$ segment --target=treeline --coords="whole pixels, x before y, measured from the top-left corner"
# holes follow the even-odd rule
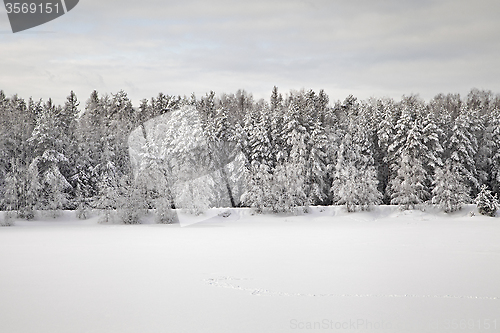
[[[52,101],[24,100],[17,96],[8,97],[0,90],[0,208],[30,219],[38,209],[55,212],[62,209],[76,209],[83,218],[88,208],[97,208],[109,212],[122,209],[124,222],[138,222],[140,210],[156,209],[160,221],[172,221],[171,208],[194,208],[195,213],[213,205],[251,206],[258,210],[287,211],[310,205],[345,204],[350,212],[377,204],[396,204],[408,209],[427,203],[437,204],[449,213],[481,196],[500,193],[500,95],[474,89],[464,98],[456,94],[438,95],[427,103],[417,96],[404,96],[398,101],[389,98],[360,101],[351,96],[331,104],[324,91],[293,91],[283,96],[275,86],[268,101],[256,101],[245,91],[217,96],[212,91],[201,98],[173,96],[161,94],[134,107],[124,92],[101,96],[94,91],[83,107],[72,91],[63,106],[54,105]],[[134,171],[130,159],[128,137],[138,127],[145,141],[140,164]],[[167,114],[170,127],[179,129],[157,141],[148,132],[148,120]]]

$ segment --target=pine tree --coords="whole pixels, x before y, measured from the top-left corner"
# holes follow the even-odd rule
[[[417,207],[425,201],[429,194],[426,190],[425,182],[427,177],[424,169],[420,161],[408,155],[404,154],[402,157],[397,169],[397,175],[390,183],[392,189],[391,204],[395,204],[400,205],[401,209],[413,209]]]
[[[42,185],[43,197],[43,209],[48,211],[52,217],[56,217],[60,214],[60,210],[65,209],[69,201],[67,191],[73,188],[61,173],[59,166],[62,163],[67,163],[67,160],[64,155],[52,150],[46,150],[40,159],[38,164],[43,166],[42,175],[40,181]]]
[[[143,199],[143,205],[147,208],[151,208],[155,209],[157,223],[173,223],[177,221],[176,214],[172,209],[173,203],[172,194],[170,188],[171,186],[167,180],[167,172],[164,168],[164,161],[160,157],[159,150],[154,140],[150,140],[146,138],[147,140],[144,149],[144,153],[141,154],[141,166],[135,181],[136,191],[140,192]],[[141,204],[137,199],[135,204]]]
[[[227,168],[228,172],[234,197],[237,202],[237,207],[242,205],[241,198],[242,194],[246,192],[248,183],[249,171],[247,167],[248,162],[246,159],[244,154],[241,151],[229,165],[228,163]]]
[[[255,162],[250,166],[247,189],[241,196],[241,202],[246,205],[255,209],[257,213],[261,213],[272,206],[275,200],[271,189],[271,185],[273,181],[273,176],[268,165],[261,163]]]
[[[212,189],[214,185],[210,175],[205,175],[205,176],[186,181],[181,181],[177,182],[174,189],[175,195],[175,203],[176,207],[186,210],[189,214],[199,215],[205,212],[210,207],[211,199],[213,196],[213,191]]]
[[[249,115],[246,118],[245,130],[248,131],[248,139],[247,146],[245,150],[248,155],[247,159],[248,177],[249,183],[245,192],[241,198],[241,202],[251,207],[255,208],[257,212],[261,212],[267,208],[271,208],[274,202],[273,195],[271,191],[271,184],[273,180],[273,157],[271,151],[270,138],[268,130],[268,125],[270,120],[267,115],[265,110],[260,110],[254,113],[255,117],[253,120]]]
[[[480,214],[495,217],[496,213],[500,206],[497,196],[493,196],[493,195],[486,185],[481,186],[481,190],[476,199],[476,203]]]
[[[202,121],[195,107],[191,106],[184,106],[177,110],[172,112],[165,132],[165,136],[160,154],[164,161],[168,164],[167,168],[172,179],[175,206],[179,208],[184,208],[196,214],[200,214],[202,210],[208,207],[213,198],[213,181],[211,176],[210,155],[206,138],[203,131]]]
[[[373,205],[381,202],[382,195],[377,188],[378,181],[371,150],[368,136],[364,130],[364,126],[358,126],[357,116],[349,122],[347,130],[342,137],[342,142],[340,143],[331,191],[334,196],[334,202],[341,205],[345,204],[348,212],[352,212],[359,208],[363,210],[368,209]]]
[[[487,181],[495,194],[500,195],[500,106],[492,111],[489,117],[489,121],[485,131],[483,144],[483,148],[486,152],[484,159],[487,161],[483,163],[483,169],[487,175],[488,181]]]
[[[433,183],[434,187],[432,191],[432,203],[436,205],[447,213],[450,213],[461,209],[463,205],[470,202],[470,198],[469,194],[470,190],[464,181],[463,177],[457,170],[458,167],[452,162],[448,160],[443,168],[440,167],[436,168]]]
[[[268,198],[272,203],[271,205],[274,212],[286,212],[293,211],[297,207],[308,205],[306,190],[306,169],[307,165],[306,154],[306,145],[304,135],[295,131],[288,143],[292,148],[290,154],[283,164],[278,165],[271,180],[271,189],[272,197]]]
[[[134,185],[134,182],[126,176],[123,176],[119,181],[120,192],[118,196],[117,205],[117,216],[120,222],[124,224],[141,224],[141,217],[148,212],[145,200],[144,194],[141,189]]]
[[[22,206],[22,194],[24,187],[24,180],[22,177],[22,171],[18,168],[20,168],[20,163],[14,159],[12,159],[10,165],[11,170],[7,174],[5,180],[5,185],[3,201],[2,205],[4,206],[7,211],[19,211]]]
[[[38,116],[37,123],[28,141],[33,147],[35,156],[42,156],[47,151],[56,151],[62,154],[64,153],[64,143],[60,134],[61,128],[58,123],[58,115],[61,111],[61,108],[54,105],[50,98],[45,104],[40,115]]]
[[[327,151],[328,139],[323,125],[319,119],[316,119],[312,121],[311,131],[308,144],[308,153],[306,165],[305,188],[308,199],[308,203],[312,205],[323,203],[327,196],[326,194],[328,190],[326,170],[327,170]]]
[[[390,185],[391,204],[400,204],[403,210],[414,207],[428,200],[431,189],[433,169],[441,164],[440,153],[441,151],[439,143],[435,141],[437,130],[433,123],[431,118],[425,118],[426,111],[423,102],[414,96],[403,98],[401,105],[401,115],[396,124],[394,141],[388,146],[388,159],[392,171]]]
[[[390,197],[388,187],[390,179],[390,163],[388,150],[393,138],[394,133],[396,109],[395,102],[391,99],[383,99],[381,100],[375,100],[371,101],[372,107],[375,109],[373,118],[374,122],[372,126],[376,129],[374,144],[374,155],[375,165],[377,169],[377,176],[379,183],[378,189],[383,194],[383,203],[390,204]]]
[[[469,117],[463,110],[463,113],[456,119],[452,129],[452,132],[446,144],[447,155],[457,166],[456,172],[460,173],[466,180],[468,185],[471,189],[473,196],[479,188],[479,181],[474,158],[478,150],[477,139],[470,130],[473,127]]]
[[[31,163],[28,168],[27,173],[26,196],[26,200],[25,213],[23,214],[27,219],[31,219],[35,217],[35,211],[41,208],[41,203],[39,202],[42,197],[41,191],[43,189],[40,178],[40,173],[38,167],[40,157],[36,157]]]
[[[89,217],[90,213],[91,204],[94,193],[92,183],[93,183],[92,178],[93,178],[94,170],[92,167],[88,168],[83,168],[77,165],[76,174],[72,177],[72,181],[75,185],[75,197],[74,201],[76,205],[76,214],[77,218],[82,219],[86,219]]]
[[[100,220],[100,222],[105,223],[109,223],[114,221],[113,216],[113,211],[117,209],[119,205],[119,198],[121,193],[120,187],[119,178],[117,174],[116,168],[113,162],[109,160],[105,165],[101,167],[98,196],[96,199],[95,206],[103,212],[104,216]]]
[[[233,192],[228,174],[225,167],[234,159],[238,152],[237,142],[235,136],[232,132],[228,119],[227,111],[224,107],[214,111],[213,117],[207,117],[204,127],[204,131],[207,142],[211,170],[216,170],[223,185],[224,197],[228,197],[232,207],[236,207],[236,200]]]

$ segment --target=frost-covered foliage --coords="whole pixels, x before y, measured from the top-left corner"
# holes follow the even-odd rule
[[[461,209],[463,205],[469,203],[471,199],[469,195],[470,190],[461,173],[457,172],[455,163],[449,159],[443,168],[437,168],[435,174],[433,183],[434,187],[432,191],[432,203],[436,205],[447,213],[450,213]]]
[[[343,204],[350,210],[363,209],[382,202],[399,205],[404,209],[413,208],[425,203],[433,203],[451,212],[478,195],[482,185],[486,185],[494,195],[500,195],[500,96],[487,91],[472,90],[465,98],[453,94],[437,96],[427,103],[415,95],[405,96],[400,100],[371,98],[367,101],[359,101],[353,96],[331,104],[326,93],[301,90],[282,95],[275,86],[268,101],[255,99],[247,91],[218,95],[211,92],[200,98],[162,95],[141,102],[138,108],[133,107],[125,92],[101,96],[95,90],[82,106],[72,91],[62,107],[51,101],[26,101],[16,96],[8,97],[0,90],[0,210],[13,212],[16,218],[33,218],[39,210],[56,216],[61,209],[74,209],[80,218],[86,218],[93,209],[104,212],[104,222],[139,223],[143,214],[156,211],[158,223],[168,223],[176,220],[175,208],[185,208],[196,214],[212,206],[248,206],[260,211],[288,212],[312,205]]]
[[[68,206],[69,201],[67,191],[72,188],[70,184],[61,173],[59,167],[61,163],[68,162],[65,156],[53,150],[46,150],[38,162],[46,169],[42,173],[40,181],[42,188],[44,198],[43,209],[48,211],[51,216],[55,217],[59,216],[61,210]]]
[[[426,177],[426,173],[420,160],[413,158],[408,155],[403,155],[397,169],[397,175],[390,183],[392,192],[391,199],[391,204],[399,205],[403,209],[415,209],[424,202],[428,195],[425,184]]]
[[[121,194],[118,201],[117,213],[119,221],[124,224],[141,224],[141,217],[147,213],[147,207],[143,193],[130,181],[126,179],[122,179],[121,184]]]
[[[103,166],[99,182],[99,191],[94,204],[96,208],[100,209],[103,213],[103,217],[99,220],[103,223],[110,223],[114,222],[114,211],[119,207],[118,202],[121,192],[120,183],[114,163],[110,161]]]
[[[15,225],[15,221],[16,213],[12,211],[7,211],[3,212],[0,212],[0,227],[6,227]]]
[[[486,185],[481,186],[481,190],[476,199],[476,203],[480,214],[489,216],[493,217],[496,216],[496,213],[500,206],[497,196],[492,194],[492,192],[488,189]]]
[[[175,193],[175,206],[195,215],[199,215],[206,211],[210,206],[210,200],[213,195],[212,191],[213,183],[211,177],[207,176],[197,178],[189,181],[181,182],[177,182],[174,189]]]
[[[203,131],[202,122],[196,109],[192,106],[183,106],[178,110],[174,111],[170,117],[165,137],[163,141],[163,150],[161,154],[162,158],[166,161],[169,175],[172,180],[173,194],[175,207],[182,208],[191,213],[198,215],[208,208],[209,208],[214,196],[213,189],[213,181],[211,173],[210,154],[206,138]]]
[[[155,219],[156,223],[161,224],[170,224],[179,222],[177,214],[172,208],[171,201],[164,198],[157,198],[155,205],[156,209],[155,210]]]
[[[345,205],[348,212],[353,212],[358,209],[365,210],[381,202],[382,196],[377,187],[378,183],[377,175],[370,145],[371,142],[367,139],[367,133],[363,126],[358,126],[358,118],[350,114],[351,119],[340,140],[337,155],[337,161],[333,171],[334,178],[331,189],[334,197],[334,202],[341,205]]]
[[[271,189],[273,178],[268,166],[262,163],[254,162],[249,171],[247,191],[241,195],[241,200],[243,204],[253,208],[259,213],[271,207],[274,201],[274,194]]]
[[[271,207],[274,212],[286,212],[295,210],[298,207],[308,205],[306,190],[306,162],[304,136],[299,133],[295,133],[290,139],[292,145],[292,149],[289,156],[283,163],[276,166],[271,183],[271,192],[273,196],[270,198],[271,202]]]

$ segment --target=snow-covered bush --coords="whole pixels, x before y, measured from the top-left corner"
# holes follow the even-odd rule
[[[175,186],[175,206],[184,210],[191,214],[200,215],[210,207],[210,200],[213,196],[212,187],[212,179],[209,174],[186,182],[178,182]]]
[[[156,212],[155,219],[156,223],[161,224],[170,224],[179,222],[177,214],[171,207],[171,203],[170,200],[166,200],[165,198],[161,198],[156,201]]]
[[[0,227],[5,226],[12,226],[14,225],[14,221],[16,214],[15,212],[11,211],[7,211],[3,212],[3,218],[0,217]]]
[[[481,190],[476,199],[476,203],[480,214],[489,216],[494,217],[500,205],[496,196],[497,195],[493,196],[492,192],[488,189],[486,185],[481,186]]]
[[[80,203],[75,211],[75,214],[77,218],[83,220],[87,219],[90,215],[90,210],[89,206],[83,203]]]

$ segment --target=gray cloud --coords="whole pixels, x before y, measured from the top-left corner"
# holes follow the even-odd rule
[[[7,94],[18,93],[24,97],[46,98],[50,96],[61,104],[70,90],[74,90],[81,100],[86,100],[94,88],[103,93],[124,89],[136,104],[143,98],[149,98],[160,93],[188,95],[193,91],[199,95],[209,91],[230,92],[243,88],[260,98],[267,98],[274,84],[284,91],[303,88],[325,89],[332,99],[343,99],[348,93],[363,98],[374,96],[399,97],[403,94],[416,93],[427,99],[441,92],[458,92],[464,94],[472,87],[486,88],[500,93],[500,23],[496,16],[500,9],[500,2],[493,0],[465,1],[354,0],[350,1],[316,0],[235,1],[229,0],[151,1],[82,0],[74,10],[59,19],[24,33],[0,35],[0,86]],[[9,31],[6,14],[0,11],[0,31]],[[36,33],[50,30],[55,33]]]

